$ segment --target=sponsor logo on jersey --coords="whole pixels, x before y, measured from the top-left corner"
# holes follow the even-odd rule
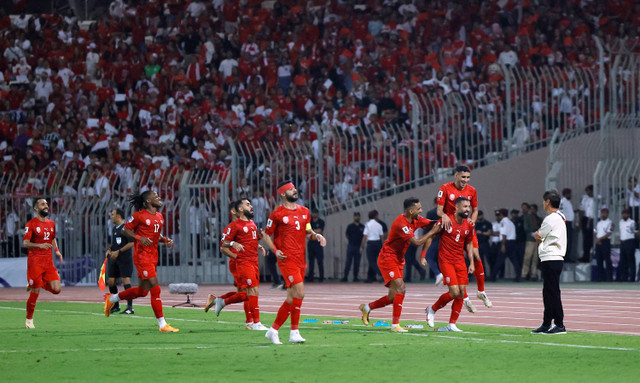
[[[148,225],[148,227],[151,223],[149,219],[146,220],[146,225]]]
[[[243,226],[243,231],[246,233],[248,233],[248,229],[249,230],[247,226],[245,226],[244,228]]]
[[[116,244],[119,245],[122,243],[122,238],[120,237],[116,237]]]
[[[455,194],[451,193],[449,196],[449,199],[452,201],[454,201],[456,197],[455,198]]]
[[[37,234],[38,233],[42,232],[41,231],[41,228],[40,227],[36,227]]]
[[[284,217],[283,218],[283,223],[286,224],[289,222],[289,218],[290,217],[286,216]]]

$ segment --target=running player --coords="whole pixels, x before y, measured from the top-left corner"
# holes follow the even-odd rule
[[[444,228],[448,230],[451,224],[450,216],[455,214],[456,209],[453,202],[460,197],[466,198],[470,201],[471,207],[471,212],[468,219],[472,226],[475,226],[478,214],[478,205],[477,192],[475,188],[468,184],[470,179],[470,169],[466,166],[457,166],[454,173],[455,181],[442,185],[437,196],[437,215],[441,217]],[[476,296],[481,299],[486,307],[492,307],[492,303],[484,290],[485,280],[484,268],[479,254],[477,237],[474,230],[473,235],[473,259],[475,271],[474,273],[476,280],[478,290]],[[422,253],[427,252],[426,258],[430,267],[436,276],[436,285],[442,284],[442,274],[439,269],[437,260],[439,239],[440,238],[436,237],[428,250],[425,248]],[[471,312],[476,312],[476,309],[465,292],[464,306]]]
[[[272,212],[269,217],[263,239],[268,248],[276,255],[281,273],[284,279],[287,290],[287,297],[278,311],[275,321],[266,333],[266,337],[274,344],[281,344],[279,339],[278,330],[291,314],[291,328],[289,341],[293,343],[302,343],[306,340],[299,334],[299,322],[302,302],[304,297],[304,280],[306,268],[305,253],[305,238],[319,241],[321,246],[326,246],[326,239],[320,234],[315,233],[311,227],[311,217],[308,209],[295,203],[299,197],[298,192],[293,183],[286,181],[279,185],[277,191],[282,200],[282,205]]]
[[[436,234],[441,232],[438,257],[440,268],[443,274],[444,284],[448,286],[449,291],[441,295],[434,305],[427,307],[427,322],[430,327],[434,327],[435,312],[444,307],[453,299],[452,309],[448,326],[440,329],[442,331],[448,331],[463,332],[455,326],[462,307],[465,294],[465,288],[468,283],[467,270],[464,252],[466,248],[468,258],[471,258],[473,253],[473,226],[468,219],[471,208],[470,200],[463,197],[457,197],[454,203],[456,210],[454,215],[449,215],[449,228],[445,230],[442,218],[429,233]],[[474,264],[471,260],[468,270],[469,275],[474,272]],[[420,262],[425,267],[427,262],[423,252]],[[430,239],[424,247],[431,245]]]
[[[116,283],[117,278],[121,278],[125,290],[131,287],[131,283],[130,279],[133,271],[133,265],[132,250],[134,243],[122,234],[124,227],[124,212],[120,209],[113,209],[110,218],[114,225],[112,235],[111,244],[105,254],[108,259],[107,270],[108,268],[108,283],[110,294],[117,294],[118,291]],[[127,308],[120,314],[135,314],[132,305],[132,300],[127,300]],[[120,312],[119,301],[111,308],[111,313]]]
[[[258,259],[258,250],[262,250],[263,256],[265,255],[264,249],[258,244],[259,239],[258,230],[253,220],[254,210],[249,200],[245,198],[237,202],[235,210],[238,218],[230,223],[223,233],[221,241],[221,249],[235,263],[236,273],[235,280],[237,284],[238,291],[233,295],[223,298],[217,298],[211,293],[205,308],[205,313],[215,304],[216,317],[226,305],[243,301],[248,303],[248,311],[252,317],[251,322],[247,322],[246,327],[255,330],[268,330],[260,321],[258,301],[259,272]],[[230,251],[232,247],[234,252]]]
[[[434,234],[430,232],[417,239],[413,233],[420,228],[425,228],[434,222],[420,216],[422,208],[418,198],[409,198],[404,201],[404,212],[395,219],[390,229],[389,236],[385,242],[379,254],[377,263],[385,282],[385,286],[388,287],[388,294],[377,300],[368,304],[361,304],[359,308],[362,313],[362,320],[365,325],[369,324],[369,311],[393,304],[393,309],[391,331],[396,332],[408,332],[404,328],[400,327],[399,322],[406,290],[403,278],[404,255],[410,243],[420,247]]]
[[[35,328],[33,320],[33,315],[41,287],[55,295],[61,293],[61,283],[59,275],[54,265],[52,255],[53,248],[62,265],[63,257],[58,247],[56,237],[55,222],[47,218],[49,211],[47,199],[36,197],[33,201],[33,207],[37,215],[26,224],[23,239],[23,244],[24,248],[28,249],[27,270],[28,285],[27,290],[30,294],[26,306],[26,315],[25,328]]]
[[[129,200],[132,206],[136,211],[124,226],[123,234],[135,241],[134,248],[133,262],[138,272],[139,286],[127,289],[118,294],[105,294],[105,303],[104,310],[105,316],[109,316],[113,305],[122,299],[131,300],[140,297],[144,297],[151,293],[151,305],[159,326],[159,332],[176,332],[180,330],[172,327],[164,320],[162,302],[160,297],[161,291],[157,276],[158,252],[159,241],[165,243],[168,248],[173,249],[173,240],[162,236],[161,232],[164,222],[163,215],[157,211],[162,207],[162,201],[156,192],[149,190],[139,194],[132,194]]]

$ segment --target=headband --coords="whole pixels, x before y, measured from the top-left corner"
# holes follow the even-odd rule
[[[286,184],[277,189],[279,195],[283,194],[287,191],[296,187],[292,184],[294,183],[288,183]]]

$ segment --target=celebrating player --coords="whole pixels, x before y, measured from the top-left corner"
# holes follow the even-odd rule
[[[458,166],[455,170],[455,181],[442,185],[437,196],[437,214],[441,218],[444,229],[448,230],[452,224],[449,216],[455,215],[456,209],[454,202],[457,198],[462,197],[466,198],[470,201],[471,207],[471,211],[468,220],[473,228],[477,219],[478,213],[478,202],[476,189],[468,184],[470,179],[470,169],[466,166]],[[492,303],[484,290],[485,279],[484,268],[479,254],[477,237],[474,230],[473,235],[473,259],[478,292],[476,296],[481,299],[486,307],[492,307]],[[436,284],[441,285],[443,276],[439,269],[437,260],[439,243],[439,237],[435,237],[429,249],[423,249],[423,254],[426,250],[426,258],[430,267],[436,276]],[[465,290],[464,306],[471,312],[476,311]]]
[[[262,250],[264,256],[264,250],[258,243],[259,238],[258,230],[253,220],[254,210],[249,199],[243,198],[235,204],[238,218],[232,222],[226,227],[221,240],[221,250],[231,259],[235,260],[237,286],[239,290],[230,296],[223,298],[217,298],[211,294],[205,308],[206,313],[214,304],[216,317],[224,307],[229,304],[248,301],[249,311],[253,319],[246,324],[248,329],[250,322],[252,330],[268,330],[260,321],[258,301],[259,272],[258,259],[258,249]],[[231,252],[228,248],[233,248],[236,252]]]
[[[160,296],[161,290],[157,277],[158,249],[159,242],[165,243],[168,248],[173,249],[173,240],[162,236],[161,232],[164,222],[163,215],[157,211],[162,207],[162,201],[156,192],[149,190],[139,194],[132,194],[129,200],[136,211],[124,226],[123,234],[130,238],[135,240],[133,262],[138,272],[139,286],[127,289],[118,294],[105,294],[105,303],[104,310],[105,316],[109,316],[112,306],[122,299],[129,300],[146,296],[151,292],[151,305],[158,322],[160,332],[176,332],[180,330],[172,327],[164,320],[162,304]]]
[[[277,191],[282,200],[282,205],[272,212],[268,219],[265,234],[263,239],[268,248],[275,253],[281,273],[285,280],[285,285],[287,289],[287,297],[278,311],[277,316],[272,326],[267,330],[266,337],[274,344],[281,344],[279,338],[278,331],[291,313],[291,328],[289,341],[293,343],[302,343],[306,341],[299,333],[299,322],[302,302],[304,297],[304,280],[306,267],[305,256],[305,237],[311,240],[318,240],[321,246],[326,246],[326,240],[322,235],[314,232],[311,228],[309,210],[305,207],[295,204],[299,197],[298,192],[292,182],[287,181],[280,184]],[[274,240],[270,239],[273,234]]]
[[[406,290],[403,278],[404,255],[410,243],[420,247],[434,234],[430,232],[417,239],[414,234],[415,230],[429,226],[432,221],[420,216],[422,208],[418,198],[409,198],[404,201],[404,212],[395,219],[391,227],[389,236],[385,242],[379,254],[377,263],[385,282],[385,286],[388,287],[388,294],[377,300],[368,304],[361,304],[359,308],[362,313],[362,320],[365,325],[369,325],[369,318],[370,310],[381,308],[393,303],[393,311],[391,331],[396,332],[408,332],[399,325],[403,302]]]
[[[61,265],[63,261],[63,257],[58,247],[57,241],[55,237],[56,232],[54,221],[46,218],[49,213],[49,207],[46,199],[38,197],[34,199],[33,207],[37,215],[26,224],[23,239],[23,245],[28,251],[27,267],[28,287],[27,289],[30,293],[26,306],[26,319],[25,324],[26,328],[35,328],[33,320],[33,316],[40,289],[43,288],[53,294],[59,294],[61,291],[61,284],[59,275],[53,263],[52,252],[52,248],[55,249],[55,253],[59,258]]]
[[[133,268],[132,250],[134,243],[122,234],[124,227],[124,212],[120,209],[113,209],[110,218],[114,225],[111,244],[106,252],[108,259],[108,283],[110,294],[117,294],[118,290],[116,284],[116,279],[121,278],[125,290],[131,287],[131,283],[130,279],[132,274]],[[127,307],[121,314],[135,314],[132,305],[132,300],[128,300]],[[120,311],[119,302],[111,308],[111,313]]]
[[[440,330],[462,332],[457,328],[456,323],[463,305],[463,301],[465,294],[465,288],[468,283],[467,270],[464,253],[466,247],[467,256],[471,258],[473,253],[473,226],[468,219],[471,208],[470,200],[459,196],[455,201],[455,215],[449,215],[448,228],[445,228],[444,219],[440,220],[429,233],[436,234],[441,232],[438,257],[440,268],[443,274],[443,280],[450,290],[446,293],[442,294],[434,304],[426,308],[428,325],[433,328],[435,312],[444,307],[453,299],[451,315],[448,326]],[[474,262],[470,259],[470,263],[468,270],[469,275],[474,272]],[[427,262],[423,252],[420,262],[425,267]],[[431,245],[430,239],[424,247]]]

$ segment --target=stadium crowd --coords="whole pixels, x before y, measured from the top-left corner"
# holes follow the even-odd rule
[[[56,191],[102,196],[108,184],[116,184],[122,194],[134,188],[132,174],[139,169],[143,186],[175,185],[183,171],[196,169],[220,180],[231,171],[230,143],[278,148],[283,158],[252,153],[253,167],[237,169],[241,185],[252,185],[248,178],[265,178],[265,195],[279,181],[269,178],[268,170],[282,167],[285,160],[303,151],[310,154],[292,164],[309,168],[317,149],[317,137],[323,137],[324,151],[337,165],[321,171],[337,171],[341,187],[326,189],[329,199],[343,200],[381,185],[370,181],[372,173],[382,173],[388,184],[401,184],[431,169],[409,171],[402,153],[396,151],[398,142],[411,139],[409,91],[442,99],[453,93],[467,97],[477,109],[501,110],[506,99],[502,66],[533,68],[595,67],[597,54],[592,35],[601,37],[607,56],[619,45],[637,46],[640,23],[640,5],[631,1],[419,1],[405,0],[337,1],[174,1],[112,1],[107,15],[95,21],[81,21],[72,12],[32,15],[16,10],[10,15],[0,8],[0,160],[3,193],[29,194]],[[466,160],[479,160],[488,150],[460,151],[445,130],[427,138],[435,156],[449,167]],[[522,143],[542,137],[546,129],[534,115],[528,123],[515,123],[513,135]],[[484,141],[473,146],[498,147],[504,133],[500,127],[483,131]],[[570,102],[566,113],[578,127],[583,115],[594,111],[576,111]],[[366,163],[353,156],[353,152],[366,152]],[[466,129],[482,130],[482,121]],[[85,171],[88,184],[78,184]]]

